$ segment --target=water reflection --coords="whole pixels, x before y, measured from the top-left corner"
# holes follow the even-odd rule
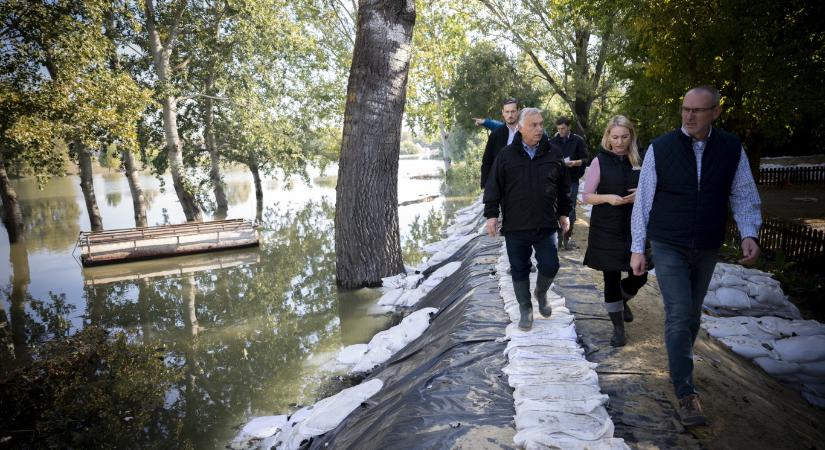
[[[235,433],[234,427],[250,417],[290,411],[296,403],[312,403],[327,376],[312,363],[321,355],[333,353],[342,346],[368,341],[376,332],[389,327],[392,317],[371,315],[369,309],[381,293],[377,290],[338,291],[335,287],[334,216],[334,176],[315,173],[316,185],[293,182],[290,192],[275,180],[264,180],[264,200],[252,196],[251,175],[240,171],[226,173],[231,217],[257,218],[260,228],[261,248],[165,259],[81,270],[70,255],[79,230],[88,228],[88,218],[83,214],[79,187],[68,178],[53,180],[44,191],[31,190],[27,182],[18,182],[29,241],[17,246],[0,245],[0,259],[8,252],[9,266],[0,266],[0,280],[10,280],[2,293],[0,337],[3,367],[27,358],[33,346],[44,340],[65,335],[90,324],[125,332],[132,342],[165,349],[167,363],[179,368],[184,375],[166,394],[165,409],[156,413],[156,427],[147,431],[152,446],[222,448]],[[416,249],[440,237],[440,230],[448,216],[474,199],[473,193],[452,194],[435,200],[398,208],[405,249]],[[132,227],[131,197],[124,177],[114,172],[95,184],[105,191],[107,202],[101,208],[105,228]],[[412,200],[445,192],[441,179],[413,180],[409,177],[439,168],[440,161],[402,161],[398,201]],[[157,178],[142,175],[149,224],[182,222],[182,215],[170,190],[162,192]],[[424,256],[410,250],[404,253],[409,265]]]
[[[343,344],[368,340],[374,332],[386,327],[390,317],[366,316],[363,298],[374,302],[377,293],[364,295],[361,301],[345,301],[338,297],[334,285],[333,208],[329,201],[311,202],[294,212],[276,206],[265,210],[261,233],[262,242],[255,262],[236,264],[251,252],[227,252],[198,258],[190,257],[170,270],[178,273],[163,274],[164,267],[145,278],[134,279],[134,274],[113,271],[89,271],[92,280],[84,287],[88,305],[86,316],[88,323],[126,331],[134,340],[168,349],[170,360],[184,372],[184,377],[174,388],[173,400],[166,404],[170,412],[161,419],[173,422],[160,424],[161,429],[179,420],[183,423],[183,439],[196,448],[220,448],[233,436],[232,426],[243,421],[250,414],[269,414],[290,409],[290,404],[313,401],[315,389],[322,380],[320,374],[309,374],[305,361],[313,354],[338,348]],[[194,271],[193,267],[210,265],[216,268]],[[136,267],[138,273],[149,268],[144,262]]]

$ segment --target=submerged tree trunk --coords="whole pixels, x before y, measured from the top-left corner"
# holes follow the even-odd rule
[[[15,191],[8,176],[5,165],[5,158],[0,148],[0,198],[3,208],[3,220],[5,224],[9,238],[10,243],[14,243],[22,238],[23,228],[23,222],[21,208]]]
[[[413,0],[393,0],[389,1],[363,0],[359,5],[356,39],[348,84],[336,198],[335,236],[337,283],[343,287],[351,288],[380,285],[381,278],[403,271],[397,204],[397,180],[401,123],[405,105],[412,32],[415,19],[415,5]]]
[[[210,172],[210,179],[212,183],[217,207],[215,216],[222,219],[226,217],[228,210],[228,202],[221,176],[220,165],[220,157],[215,137],[213,124],[214,118],[214,100],[211,98],[207,98],[205,107],[204,128],[206,148],[209,154],[211,163]],[[212,78],[210,75],[209,85],[208,89],[211,90]]]
[[[178,131],[177,116],[177,98],[170,94],[164,94],[161,100],[163,124],[167,150],[167,156],[174,187],[187,221],[202,221],[202,210],[199,203],[190,189],[185,176],[181,151],[181,143]],[[155,20],[154,0],[145,0],[144,4],[146,16],[146,29],[149,46],[156,75],[158,79],[157,83],[159,90],[168,90],[174,69],[171,64],[170,58],[180,32],[180,21],[185,9],[185,4],[177,5],[171,24],[164,34],[166,42],[162,42],[161,33],[157,28]]]
[[[262,183],[261,178],[259,165],[258,165],[257,161],[251,161],[248,165],[253,176],[255,191],[256,198],[258,201],[262,201],[263,197]]]
[[[102,220],[95,194],[94,189],[92,167],[91,153],[85,145],[77,141],[73,144],[77,152],[78,164],[80,171],[80,184],[89,218],[92,231],[99,231],[103,230]]]
[[[123,149],[121,154],[125,170],[125,174],[130,190],[132,198],[135,222],[135,227],[144,227],[148,226],[145,197],[141,187],[135,162],[134,154],[127,149]]]
[[[185,174],[181,150],[181,144],[178,132],[177,123],[177,108],[176,101],[173,97],[169,96],[162,101],[164,130],[166,138],[167,154],[173,185],[187,221],[202,221],[202,211],[199,203],[190,189],[187,182]]]
[[[437,106],[439,110],[438,124],[439,128],[439,135],[441,141],[444,165],[444,171],[445,175],[448,173],[451,167],[452,155],[452,150],[449,143],[449,137],[450,133],[447,128],[444,118],[441,96],[439,95],[437,102]]]

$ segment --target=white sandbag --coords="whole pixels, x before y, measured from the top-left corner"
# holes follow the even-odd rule
[[[718,339],[723,343],[729,347],[736,353],[748,359],[753,359],[759,357],[769,357],[775,359],[779,358],[772,349],[772,343],[764,343],[746,336],[726,336]]]
[[[628,450],[630,449],[621,438],[607,438],[591,441],[577,439],[561,434],[551,433],[539,428],[529,428],[531,429],[520,430],[514,437],[514,442],[518,447],[527,450],[549,450],[553,449],[576,450]]]
[[[708,289],[709,293],[716,290],[717,289],[722,286],[721,283],[721,275],[714,273],[712,276]]]
[[[820,361],[800,363],[801,371],[802,374],[808,375],[816,377],[820,377],[823,382],[825,382],[825,360]]]
[[[589,400],[608,401],[608,396],[601,393],[598,386],[583,384],[558,383],[553,384],[548,383],[539,385],[528,385],[515,387],[513,394],[514,399],[517,403],[524,399],[552,402],[561,401],[572,401]]]
[[[708,290],[703,301],[703,306],[716,308],[721,307],[725,306],[721,303],[713,290]]]
[[[760,304],[771,305],[782,307],[787,302],[787,298],[783,293],[779,286],[760,284],[762,285],[752,285],[755,286],[750,294],[750,296],[755,298]]]
[[[309,408],[309,414],[302,422],[295,423],[294,419],[290,419],[291,428],[287,428],[283,434],[283,441],[286,449],[298,449],[303,441],[309,438],[323,434],[333,429],[356,408],[363,402],[371,397],[383,387],[383,382],[377,378],[344,390],[330,397],[324,399]]]
[[[711,336],[718,339],[730,336],[742,336],[748,334],[748,328],[742,323],[735,321],[703,315],[701,325]]]
[[[791,362],[775,360],[775,359],[768,357],[759,357],[752,360],[758,365],[767,373],[775,377],[782,376],[793,375],[799,372],[800,368],[798,364]]]
[[[354,365],[361,359],[368,349],[368,344],[356,344],[345,347],[337,354],[336,360],[341,364],[350,365]]]
[[[404,288],[409,290],[417,288],[423,279],[424,275],[419,273],[417,274],[410,275],[406,277],[405,282]]]
[[[240,431],[230,444],[230,448],[248,448],[250,441],[263,439],[274,435],[286,427],[288,423],[288,415],[279,415],[277,416],[268,416],[256,417],[249,421]]]
[[[778,337],[804,336],[825,335],[825,325],[815,320],[790,320],[782,318],[769,316],[759,318],[760,328]]]
[[[403,287],[405,283],[406,273],[401,273],[396,275],[388,277],[382,278],[382,286],[389,288],[399,288]]]
[[[573,414],[590,414],[597,408],[601,408],[607,401],[607,395],[602,398],[590,398],[570,400],[560,399],[551,401],[547,401],[543,399],[537,400],[525,398],[515,400],[516,410],[520,413],[527,411],[559,412]]]
[[[613,437],[614,426],[604,408],[599,408],[592,414],[572,414],[560,412],[530,411],[517,411],[515,418],[516,429],[521,430],[533,428],[538,428],[550,434],[566,435],[573,438],[591,441]]]
[[[793,362],[797,363],[804,362],[813,362],[825,360],[825,335],[816,335],[814,336],[798,336],[781,339],[776,341],[774,345],[775,351],[783,361]]]
[[[446,264],[438,269],[434,272],[430,274],[428,278],[422,283],[422,286],[425,286],[431,289],[438,285],[443,280],[451,275],[455,272],[461,267],[462,263],[461,261],[455,261],[450,263]]]
[[[398,301],[405,291],[405,289],[401,288],[395,288],[389,290],[382,295],[378,300],[378,304],[382,306],[392,306],[398,304]]]
[[[751,303],[749,296],[741,290],[728,287],[721,287],[714,292],[720,304],[729,309],[750,309]]]
[[[761,275],[751,275],[746,277],[746,279],[750,284],[765,285],[776,286],[780,286],[781,283],[777,280],[769,276],[759,274]]]
[[[745,280],[738,276],[733,274],[728,273],[723,275],[720,280],[720,284],[724,287],[745,286],[746,284]]]

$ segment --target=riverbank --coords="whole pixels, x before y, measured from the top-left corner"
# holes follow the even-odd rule
[[[708,448],[731,449],[818,448],[825,439],[825,412],[807,404],[798,392],[783,386],[748,361],[736,355],[701,331],[695,348],[696,362],[695,376],[710,426],[686,429],[679,423],[668,373],[663,340],[664,315],[660,293],[653,277],[632,302],[637,320],[628,325],[628,345],[619,349],[609,346],[611,326],[603,309],[601,274],[581,265],[583,250],[561,252],[561,268],[553,290],[564,297],[566,307],[575,315],[575,327],[589,361],[597,363],[598,382],[602,392],[608,395],[607,411],[615,427],[614,436],[634,448]],[[511,390],[503,387],[507,379],[502,369],[506,361],[502,356],[507,339],[503,294],[494,280],[510,275],[495,272],[492,262],[502,254],[502,238],[478,236],[447,261],[461,261],[463,267],[426,296],[418,307],[440,307],[427,332],[369,375],[386,381],[385,388],[345,419],[336,429],[312,442],[311,448],[339,447],[384,448],[390,447],[487,448],[513,448],[516,429],[513,412],[505,403],[516,404]],[[577,238],[582,249],[586,248],[587,221],[579,218]]]

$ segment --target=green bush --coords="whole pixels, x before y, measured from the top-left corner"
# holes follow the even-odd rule
[[[126,336],[121,333],[111,337],[102,328],[88,327],[73,336],[44,344],[34,356],[30,364],[10,371],[0,381],[0,410],[4,411],[0,424],[0,438],[4,444],[22,448],[145,448],[148,436],[160,434],[174,442],[179,430],[157,430],[155,418],[163,409],[166,392],[180,375],[177,370],[166,365],[159,350],[128,342]]]

